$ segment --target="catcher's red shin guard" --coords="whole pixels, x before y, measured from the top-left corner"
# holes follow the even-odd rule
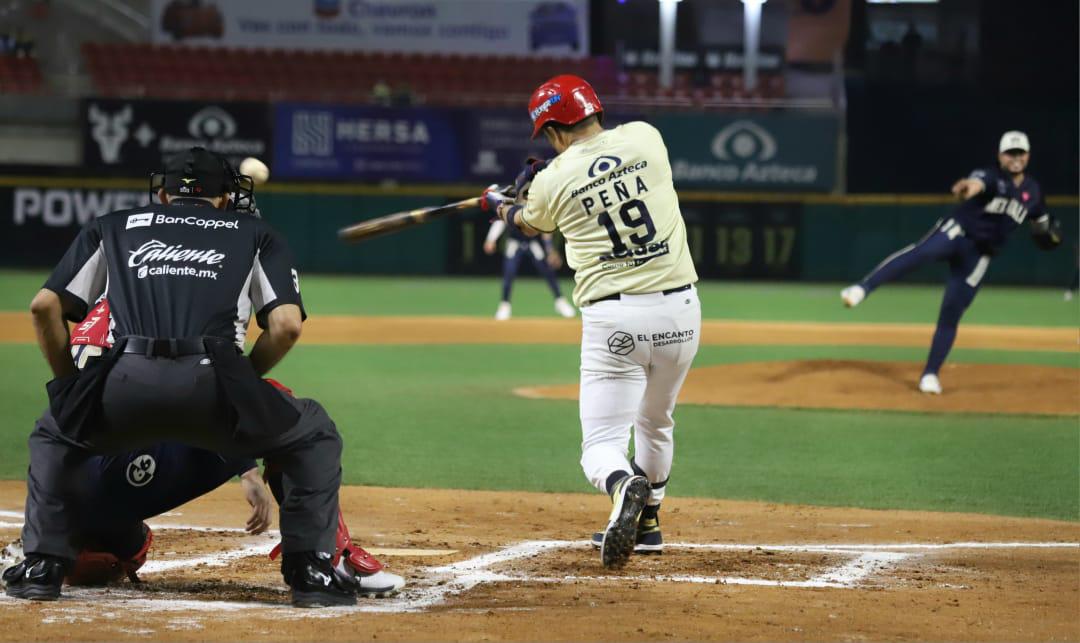
[[[344,521],[343,514],[339,511],[339,517],[334,556],[331,562],[335,568],[344,556],[347,565],[357,573],[364,575],[369,575],[377,573],[383,569],[382,563],[360,547],[352,543],[348,528]],[[280,543],[272,549],[269,556],[271,560],[276,560],[281,553],[281,545]]]
[[[145,538],[142,546],[137,552],[127,559],[121,560],[114,554],[106,552],[84,550],[79,553],[73,566],[65,577],[69,585],[103,585],[117,582],[126,575],[133,582],[140,582],[136,573],[146,561],[147,555],[153,541],[152,530],[144,523]]]

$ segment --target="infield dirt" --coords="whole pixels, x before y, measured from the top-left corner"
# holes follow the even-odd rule
[[[267,552],[273,542],[232,532],[158,528],[147,568],[171,562],[173,568],[147,574],[138,589],[125,582],[102,593],[71,592],[59,603],[28,604],[10,599],[0,600],[0,640],[455,640],[478,641],[565,640],[926,640],[1043,641],[1080,639],[1076,606],[1080,601],[1080,524],[964,514],[857,510],[679,498],[666,501],[662,521],[668,543],[729,544],[728,549],[670,547],[662,556],[635,556],[621,572],[605,572],[592,548],[583,545],[552,548],[483,568],[489,579],[455,593],[439,591],[456,580],[434,569],[526,541],[585,540],[607,515],[608,503],[600,494],[548,494],[347,487],[341,500],[355,539],[371,549],[457,550],[449,555],[383,557],[392,571],[404,575],[411,585],[396,599],[362,601],[359,608],[309,611],[288,609],[276,564],[255,552],[218,567],[205,557],[255,544]],[[155,522],[208,527],[239,527],[247,514],[239,486],[229,485]],[[797,586],[841,565],[856,579],[849,585]],[[0,506],[9,510],[20,508],[24,490],[21,482],[0,483]],[[1055,546],[985,549],[961,546],[966,542],[1059,543]],[[941,549],[903,549],[918,544],[943,544]],[[14,537],[16,529],[10,521],[0,535]],[[899,552],[882,559],[880,549]]]

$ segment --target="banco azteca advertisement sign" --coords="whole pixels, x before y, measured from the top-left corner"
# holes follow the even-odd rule
[[[84,165],[97,169],[121,169],[138,176],[149,176],[150,172],[160,168],[163,157],[200,146],[228,157],[235,164],[247,156],[266,158],[271,148],[271,128],[269,107],[262,103],[230,102],[171,101],[108,99],[88,99],[82,102],[82,118]]]
[[[780,113],[734,113],[721,115],[682,115],[657,117],[654,122],[663,135],[668,148],[674,181],[677,187],[701,189],[756,191],[832,191],[836,183],[836,163],[838,128],[838,117],[832,114]]]

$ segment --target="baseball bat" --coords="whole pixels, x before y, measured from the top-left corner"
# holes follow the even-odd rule
[[[337,233],[338,238],[344,241],[355,242],[369,239],[427,223],[433,220],[455,213],[479,207],[483,197],[473,197],[445,205],[428,207],[390,214],[365,221],[342,228]],[[495,190],[502,192],[511,186],[505,186]]]

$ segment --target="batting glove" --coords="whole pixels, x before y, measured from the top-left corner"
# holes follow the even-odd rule
[[[480,204],[482,211],[497,215],[499,206],[503,204],[512,202],[512,199],[498,190],[499,186],[495,183],[486,188],[483,193]]]
[[[515,178],[514,185],[514,193],[518,195],[524,195],[532,181],[539,172],[546,168],[550,161],[545,159],[538,159],[530,157],[526,160],[526,166],[519,175]]]

